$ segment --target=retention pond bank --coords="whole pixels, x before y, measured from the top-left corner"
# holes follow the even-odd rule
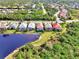
[[[38,39],[40,35],[38,34],[0,34],[0,59],[3,59],[7,56],[17,48],[18,48],[29,42],[30,42],[34,41]]]

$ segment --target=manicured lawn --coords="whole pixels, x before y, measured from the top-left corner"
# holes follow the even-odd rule
[[[67,23],[63,23],[62,25],[61,23],[62,29],[61,35],[62,34],[66,32],[66,29]]]
[[[6,34],[12,34],[17,30],[7,30],[2,33]]]
[[[41,34],[40,38],[36,41],[31,43],[31,44],[35,46],[39,46],[43,44],[49,40],[51,36],[55,34],[55,32],[51,32],[53,31],[49,32],[45,32]]]
[[[30,31],[26,31],[22,32],[14,30],[5,30],[7,31],[3,31],[2,34],[27,34],[38,33],[34,30]]]
[[[23,34],[23,32],[21,32],[17,31],[16,34]]]
[[[26,31],[25,33],[29,34],[36,33],[35,30],[31,30],[33,31]]]
[[[62,23],[61,26],[64,27],[65,25],[65,23]]]

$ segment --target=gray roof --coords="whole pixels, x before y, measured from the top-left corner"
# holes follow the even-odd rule
[[[27,23],[21,23],[19,27],[20,29],[23,28],[27,28]]]
[[[12,28],[16,29],[18,27],[18,23],[11,23],[9,27]]]
[[[44,23],[46,29],[47,28],[52,28],[52,27],[51,23]]]
[[[35,28],[35,23],[32,22],[28,24],[28,28]]]

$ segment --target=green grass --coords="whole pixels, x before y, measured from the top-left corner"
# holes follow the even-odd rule
[[[52,34],[53,35],[56,33],[54,32],[50,31],[52,32],[45,32],[41,34],[40,38],[36,41],[32,42],[31,44],[35,46],[39,46],[43,44],[49,40]]]
[[[36,31],[34,30],[30,31],[26,31],[25,33],[29,34],[36,33]]]
[[[6,34],[27,34],[38,33],[34,30],[30,31],[26,31],[22,32],[15,30],[6,30],[1,33]]]
[[[5,34],[12,34],[17,30],[7,30],[2,32]]]

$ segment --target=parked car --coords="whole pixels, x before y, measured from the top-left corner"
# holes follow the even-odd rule
[[[7,22],[1,21],[0,24],[0,30],[6,30],[8,28],[7,24],[9,23]]]

